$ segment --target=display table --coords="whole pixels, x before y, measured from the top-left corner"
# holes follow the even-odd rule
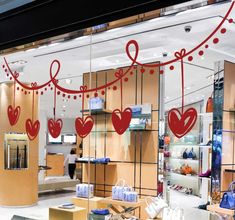
[[[64,209],[58,208],[58,206],[54,207],[49,208],[49,220],[86,220],[87,218],[87,212],[85,208],[77,207],[76,207],[72,209]]]
[[[100,201],[102,203],[108,205],[109,208],[117,214],[122,214],[127,213],[133,211],[137,209],[140,209],[144,204],[144,200],[140,198],[138,202],[129,202],[114,200],[110,197],[107,198],[105,198]]]
[[[106,205],[102,203],[101,204],[101,200],[103,200],[103,198],[99,197],[94,197],[89,199],[89,210],[88,207],[88,199],[86,198],[73,197],[72,199],[72,203],[76,206],[85,208],[90,211],[90,210],[94,209],[98,209],[107,208],[107,205]]]
[[[234,217],[234,212],[235,214],[234,210],[232,210],[221,208],[220,209],[219,204],[214,204],[216,205],[208,205],[207,208],[208,211],[215,212],[219,214],[226,215]]]

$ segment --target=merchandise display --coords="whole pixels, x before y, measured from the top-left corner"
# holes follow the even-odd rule
[[[77,184],[76,187],[76,195],[77,197],[88,198],[92,198],[94,195],[94,187],[93,185],[85,184]]]

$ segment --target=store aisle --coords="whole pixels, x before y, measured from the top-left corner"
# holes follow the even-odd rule
[[[197,219],[205,220],[209,220],[210,218],[209,212],[204,210],[201,210],[196,207],[201,204],[201,200],[199,197],[192,195],[188,195],[178,192],[174,190],[171,190],[170,196],[171,194],[170,201],[170,205],[172,208],[179,207],[184,209],[184,220],[199,220]]]
[[[11,219],[13,215],[17,215],[38,220],[48,220],[49,212],[49,208],[47,207],[59,205],[64,203],[71,202],[71,198],[75,195],[75,192],[68,191],[68,193],[52,193],[45,195],[39,197],[39,200],[38,205],[33,206],[24,208],[6,208],[0,207],[0,212],[1,220],[11,220]]]

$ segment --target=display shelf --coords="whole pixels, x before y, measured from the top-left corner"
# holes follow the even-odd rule
[[[140,207],[145,204],[145,200],[144,199],[140,199],[136,202],[128,202],[116,200],[114,200],[110,197],[106,197],[108,198],[105,198],[101,200],[100,199],[100,203],[111,205],[117,205],[131,207]]]
[[[199,160],[197,159],[188,159],[173,157],[164,157],[167,158],[171,160],[178,160],[188,162],[192,162],[199,163]]]
[[[233,173],[235,173],[235,170],[233,169],[225,169],[224,172]]]
[[[153,114],[132,114],[132,118],[142,118],[151,119],[152,115]]]
[[[99,163],[91,161],[90,161],[90,164],[99,165],[109,165],[114,166],[117,164],[115,163],[110,162],[112,161],[105,163]],[[75,163],[88,164],[89,162],[87,161],[82,161],[76,160]]]
[[[171,174],[178,175],[188,178],[192,178],[193,179],[198,180],[198,175],[186,175],[179,173],[178,173],[171,171],[166,171],[166,172]]]
[[[234,216],[235,212],[234,214],[234,210],[227,209],[221,208],[220,209],[219,204],[214,204],[216,205],[208,205],[207,208],[208,211],[214,212],[225,215]]]
[[[84,109],[86,110],[82,110],[79,112],[86,114],[87,115],[91,114],[91,115],[106,114],[110,114],[113,112],[111,110],[105,109],[92,109],[94,110],[88,109]]]

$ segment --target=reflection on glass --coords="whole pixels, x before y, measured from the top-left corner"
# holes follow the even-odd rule
[[[26,134],[12,134],[8,133],[10,134],[5,134],[4,138],[5,140],[5,169],[23,169],[28,168],[28,139]]]

